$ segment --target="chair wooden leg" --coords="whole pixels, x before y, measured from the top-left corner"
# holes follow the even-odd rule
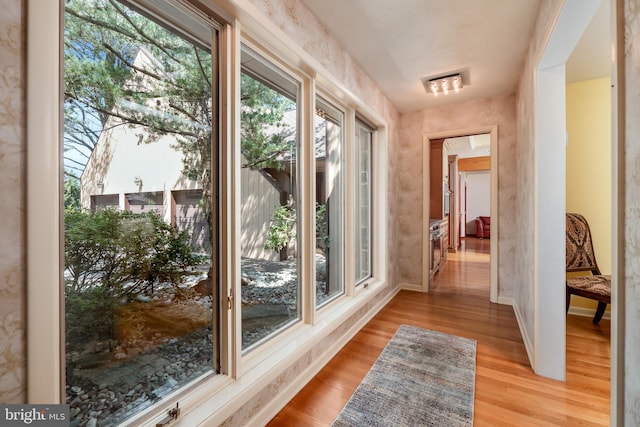
[[[598,324],[603,316],[607,306],[607,303],[599,301],[595,315],[593,319],[593,324]]]
[[[571,295],[568,288],[566,290],[566,312],[567,314],[570,306],[570,303]]]

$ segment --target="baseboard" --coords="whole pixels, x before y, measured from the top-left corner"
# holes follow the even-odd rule
[[[506,305],[515,306],[515,299],[511,297],[498,297],[497,303],[500,304]]]
[[[524,321],[519,309],[517,305],[514,300],[512,305],[514,312],[523,341],[530,364],[535,373],[535,362],[532,342],[526,331],[524,327]]]
[[[320,356],[313,362],[292,382],[287,386],[265,406],[253,416],[246,425],[252,427],[261,427],[274,418],[321,370],[378,312],[396,296],[399,291],[404,288],[401,286],[397,286],[389,294],[376,304],[374,308],[370,310],[344,334],[337,340]]]
[[[583,307],[578,307],[570,306],[568,313],[569,315],[573,315],[593,318],[595,314],[596,311],[597,310]],[[606,310],[602,318],[609,320],[611,319],[611,312]]]
[[[404,283],[400,283],[398,287],[399,290],[405,290],[412,291],[423,292],[422,286],[420,285]]]

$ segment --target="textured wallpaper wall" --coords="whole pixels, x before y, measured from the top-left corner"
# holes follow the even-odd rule
[[[24,141],[24,53],[25,33],[23,22],[22,1],[8,0],[0,0],[0,83],[0,294],[0,403],[22,403],[25,399],[25,316],[24,303],[25,299],[24,242],[24,199],[23,195],[24,183],[23,179],[25,154]]]
[[[625,299],[626,303],[625,354],[625,426],[640,425],[640,367],[638,363],[640,352],[640,285],[640,117],[640,48],[640,0],[625,0],[625,23],[624,27],[625,41],[624,52],[626,67],[625,71],[626,121],[625,165],[626,173],[625,181],[626,187],[624,191],[626,202],[624,214],[625,225],[624,229],[625,239],[623,251],[625,259]]]
[[[517,273],[515,277],[515,300],[527,337],[531,340],[534,336],[534,270],[535,248],[531,244],[534,240],[534,212],[535,168],[534,161],[535,157],[534,144],[534,71],[558,12],[562,6],[564,0],[542,0],[538,18],[530,43],[529,49],[519,86],[517,98],[517,118],[518,126],[517,133],[516,156],[517,172],[515,176],[515,184],[518,190],[516,194],[516,208],[515,213],[518,223],[514,262],[514,269]]]
[[[398,283],[422,284],[422,226],[424,218],[422,214],[423,192],[423,134],[466,129],[476,127],[498,125],[498,206],[500,218],[498,231],[499,261],[498,276],[500,297],[513,297],[516,235],[515,203],[516,197],[515,175],[516,115],[516,95],[508,95],[499,97],[475,100],[463,103],[428,109],[403,115],[400,122],[400,137],[397,163],[403,167],[397,170],[398,188],[398,203],[401,208],[397,214],[399,249],[398,264]]]

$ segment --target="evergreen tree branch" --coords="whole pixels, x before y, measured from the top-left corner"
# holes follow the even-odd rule
[[[125,124],[137,124],[142,126],[149,127],[158,132],[165,133],[172,133],[190,137],[195,137],[199,136],[195,132],[190,132],[174,128],[170,128],[142,121],[134,117],[121,114],[114,110],[112,111],[107,110],[99,106],[88,103],[69,92],[65,92],[66,95],[74,99],[78,102],[84,105],[111,117],[119,118],[128,123]]]
[[[108,0],[112,5],[131,26],[149,43],[155,46],[162,51],[165,55],[173,60],[177,63],[182,63],[174,55],[163,46],[159,45],[155,39],[146,34],[146,32],[131,19],[114,0]]]

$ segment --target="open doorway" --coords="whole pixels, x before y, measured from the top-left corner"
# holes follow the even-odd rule
[[[566,125],[567,129],[566,170],[566,211],[582,214],[588,221],[596,258],[601,272],[608,275],[612,273],[612,200],[611,77],[608,54],[609,41],[610,3],[606,0],[599,6],[593,18],[566,63]],[[595,301],[572,296],[569,313],[593,318],[596,307]],[[604,318],[610,318],[609,308]]]
[[[451,191],[451,205],[449,221],[449,241],[448,248],[449,252],[455,252],[466,247],[465,243],[477,239],[487,242],[476,242],[473,246],[485,247],[489,253],[488,243],[491,236],[491,195],[490,134],[480,134],[446,139],[443,144],[447,153],[450,173],[449,183]]]
[[[475,218],[469,218],[468,206],[469,198],[464,198],[464,186],[459,169],[461,155],[470,160],[464,160],[462,164],[488,161],[488,166],[481,166],[488,174],[490,185],[486,197],[490,203],[487,215],[491,220],[489,243],[490,265],[490,300],[497,303],[498,221],[497,184],[497,125],[479,128],[456,130],[423,136],[423,186],[424,190],[423,215],[423,279],[422,290],[426,292],[438,275],[434,271],[434,259],[441,257],[446,264],[447,252],[459,250],[462,240],[471,231],[469,227],[475,227]],[[471,147],[472,142],[477,150],[474,157],[467,151],[474,151]],[[473,166],[463,166],[465,172],[472,172]],[[445,237],[437,238],[438,227]],[[473,228],[474,238],[477,231]],[[478,135],[487,135],[477,139]],[[435,266],[436,270],[442,266]],[[472,225],[468,227],[470,220]]]
[[[597,0],[587,1],[572,0],[564,3],[536,66],[533,78],[535,82],[532,92],[534,102],[532,128],[533,142],[533,173],[531,177],[535,190],[530,199],[532,208],[530,212],[521,211],[524,221],[532,221],[531,245],[524,251],[529,253],[534,261],[531,271],[533,281],[530,292],[516,295],[515,310],[530,313],[527,319],[521,323],[521,330],[533,369],[537,374],[559,380],[566,379],[566,335],[565,274],[566,184],[566,146],[567,140],[566,117],[566,82],[565,69],[567,60],[601,2]],[[613,380],[610,386],[615,389]]]

